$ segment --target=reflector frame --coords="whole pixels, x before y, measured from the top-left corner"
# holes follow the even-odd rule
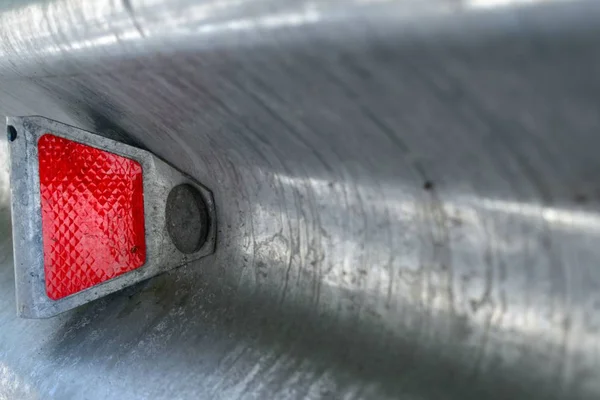
[[[189,176],[172,167],[149,152],[57,122],[40,117],[8,117],[7,124],[16,128],[17,138],[9,143],[13,225],[13,239],[17,304],[17,315],[28,318],[42,318],[52,316],[111,293],[165,271],[203,257],[214,252],[216,240],[216,215],[213,196],[210,190]],[[142,266],[67,296],[53,300],[46,291],[46,276],[44,264],[44,250],[38,142],[41,137],[48,133],[54,136],[88,146],[135,161],[141,166],[143,173],[143,195],[146,253],[146,261]],[[184,254],[174,246],[166,229],[166,203],[168,195],[173,188],[183,184],[191,185],[199,191],[207,208],[210,223],[206,242],[193,254]]]

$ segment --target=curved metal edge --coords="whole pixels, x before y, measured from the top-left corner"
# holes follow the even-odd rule
[[[18,133],[17,138],[9,143],[10,161],[11,198],[17,306],[17,315],[26,318],[47,318],[84,304],[171,269],[213,253],[216,245],[216,214],[213,194],[208,188],[146,151],[127,145],[42,117],[8,117],[7,125],[14,126]],[[147,255],[145,264],[141,267],[90,288],[56,301],[49,298],[46,294],[43,255],[42,229],[37,142],[40,137],[48,133],[94,147],[132,159],[140,163],[143,170],[144,203]],[[181,253],[171,241],[166,229],[166,200],[171,189],[181,184],[189,184],[198,189],[204,198],[209,215],[210,225],[206,242],[197,252],[190,254]]]

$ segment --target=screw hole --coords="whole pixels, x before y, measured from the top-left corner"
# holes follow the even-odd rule
[[[17,131],[15,127],[11,125],[8,125],[7,128],[7,137],[10,142],[14,141],[17,137]]]

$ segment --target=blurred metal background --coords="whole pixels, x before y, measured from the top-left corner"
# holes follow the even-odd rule
[[[599,1],[487,0],[28,0],[3,3],[0,9],[0,115],[41,115],[147,148],[213,189],[219,213],[217,254],[50,320],[20,320],[15,315],[5,141],[0,149],[0,399],[236,399],[304,398],[345,399],[596,399],[600,397],[600,27]]]

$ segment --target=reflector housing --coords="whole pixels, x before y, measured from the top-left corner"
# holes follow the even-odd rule
[[[7,122],[14,135],[9,142],[12,217],[17,307],[18,315],[29,318],[49,317],[73,308],[214,252],[216,243],[216,214],[212,192],[193,178],[179,171],[147,151],[41,117],[8,117]],[[174,196],[181,200],[192,199],[194,204],[168,202],[170,193],[179,193],[182,187],[193,189],[194,196]],[[181,238],[194,238],[189,246],[181,246]],[[186,218],[188,212],[199,217],[193,220]]]

